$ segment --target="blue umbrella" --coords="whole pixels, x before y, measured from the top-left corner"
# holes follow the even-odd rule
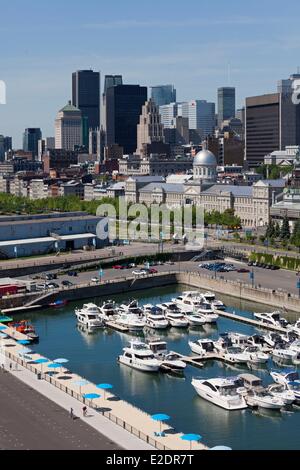
[[[156,421],[160,422],[160,434],[162,431],[162,423],[165,421],[167,421],[171,419],[170,416],[169,416],[165,414],[155,414],[157,415],[153,415],[152,418],[155,422]]]
[[[181,438],[182,440],[190,442],[190,450],[192,450],[192,442],[199,442],[202,438],[202,436],[201,435],[193,434],[188,434],[181,436]]]
[[[104,390],[104,399],[106,399],[106,391],[108,390],[112,390],[113,388],[114,387],[110,384],[100,384],[96,386],[98,387],[96,388],[103,390]]]
[[[19,354],[25,355],[23,354],[33,353],[33,352],[32,350],[28,348],[25,348],[21,350],[20,349]]]
[[[43,372],[43,364],[46,364],[50,362],[50,361],[44,358],[41,358],[34,361],[34,363],[38,365],[41,365],[41,372]]]
[[[0,333],[0,338],[4,339],[8,338],[8,335],[6,334]]]
[[[80,390],[80,396],[81,394],[82,387],[86,386],[90,384],[91,383],[85,380],[77,380],[73,382],[75,383],[74,384],[79,386]]]
[[[17,341],[18,344],[26,346],[24,345],[27,345],[31,344],[31,342],[27,340],[21,340]]]
[[[208,450],[217,451],[231,451],[233,450],[229,447],[223,446],[218,446],[211,448]]]
[[[90,393],[91,394],[87,394],[83,395],[83,398],[89,400],[91,400],[93,403],[93,400],[101,398],[101,395]]]
[[[7,329],[9,327],[4,326],[0,326],[0,331],[3,331]]]
[[[61,365],[61,364],[65,364],[69,362],[69,361],[70,360],[66,359],[60,358],[62,359],[57,359],[52,362],[57,363]]]
[[[59,364],[51,364],[47,367],[51,369],[56,369],[61,368],[61,365]]]

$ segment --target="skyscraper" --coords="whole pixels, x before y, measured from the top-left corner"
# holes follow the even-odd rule
[[[164,143],[164,138],[163,125],[161,124],[161,120],[158,107],[151,99],[143,105],[139,123],[137,127],[137,149],[136,153],[139,155],[143,154],[145,144],[151,144],[155,142],[159,142]]]
[[[100,127],[100,73],[92,70],[83,70],[72,73],[72,104],[81,111],[82,115],[83,124],[82,128],[83,132],[82,140],[82,144],[88,147],[89,141],[89,129],[95,129]]]
[[[234,87],[223,87],[218,89],[218,122],[219,128],[223,121],[231,118],[235,117],[236,109],[236,91]]]
[[[62,149],[66,150],[73,151],[75,146],[82,146],[82,114],[80,110],[71,104],[70,100],[68,104],[60,110],[55,121],[55,149]]]
[[[215,103],[211,103],[204,100],[193,100],[189,102],[182,103],[182,117],[189,119],[189,130],[201,130],[202,136],[204,138],[209,135],[212,134],[215,128]]]
[[[123,80],[122,75],[105,75],[104,88],[104,96],[106,93],[107,89],[113,86],[121,85],[123,84]]]
[[[27,128],[24,133],[23,136],[23,150],[26,152],[31,152],[32,154],[33,159],[38,156],[38,142],[42,137],[42,133],[40,128]]]
[[[136,85],[117,85],[107,89],[106,94],[106,141],[108,145],[119,144],[123,149],[125,154],[131,154],[135,152],[137,148],[137,125],[138,125],[143,106],[147,100],[147,88]]]
[[[181,118],[182,114],[182,103],[177,103],[176,102],[165,105],[159,107],[159,112],[161,116],[161,121],[164,126],[164,128],[169,128],[173,127],[174,123],[174,119],[175,119],[180,116]]]
[[[155,103],[157,106],[161,106],[176,102],[176,90],[173,85],[158,85],[160,86],[155,86],[151,87],[151,98]]]

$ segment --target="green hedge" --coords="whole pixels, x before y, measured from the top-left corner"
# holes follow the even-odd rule
[[[250,261],[255,261],[261,263],[278,266],[281,268],[290,270],[299,271],[300,269],[300,259],[286,256],[277,256],[270,254],[256,253],[252,253],[250,257]]]

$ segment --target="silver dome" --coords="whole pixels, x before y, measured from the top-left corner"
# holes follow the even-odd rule
[[[217,162],[216,158],[214,154],[208,150],[201,150],[194,158],[193,166],[212,166],[217,167]]]

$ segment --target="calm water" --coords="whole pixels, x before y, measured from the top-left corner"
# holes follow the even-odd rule
[[[49,358],[65,357],[70,360],[70,369],[95,383],[110,383],[114,385],[114,393],[152,414],[162,412],[169,414],[172,418],[171,425],[184,433],[200,433],[208,445],[228,445],[235,449],[300,449],[300,408],[291,413],[263,412],[247,410],[231,412],[221,409],[199,398],[191,385],[192,376],[200,376],[206,378],[235,375],[247,370],[211,361],[202,369],[187,367],[184,379],[173,378],[163,374],[148,375],[118,364],[116,359],[130,338],[130,335],[102,329],[91,335],[82,332],[77,328],[74,312],[75,306],[81,306],[83,302],[70,304],[63,310],[50,310],[29,316],[40,334],[40,342],[34,349]],[[217,338],[220,332],[233,331],[249,334],[256,332],[252,327],[220,318],[217,328],[206,326],[206,330],[199,328],[188,332],[171,329],[168,333],[159,335],[166,339],[170,349],[190,355],[188,340],[195,340],[201,337],[210,337]],[[187,288],[181,287],[154,289],[136,294],[141,303],[160,303],[171,299]],[[246,302],[241,303],[229,297],[223,297],[230,311],[249,316],[254,311],[268,311],[266,307]],[[267,368],[253,370],[254,374],[260,376],[266,384],[272,382]],[[121,301],[127,297],[118,295],[114,300]],[[101,303],[103,299],[90,299],[96,303]]]

